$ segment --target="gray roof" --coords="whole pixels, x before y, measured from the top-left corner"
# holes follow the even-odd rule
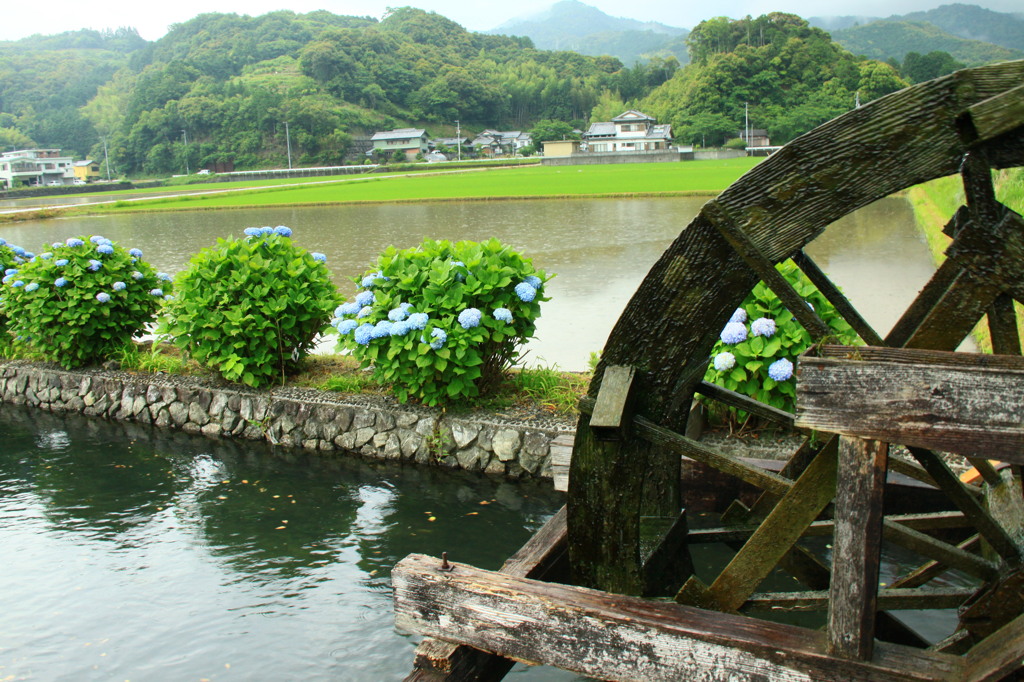
[[[610,122],[596,122],[591,125],[585,135],[587,137],[591,137],[616,136],[616,129],[614,123]]]
[[[389,131],[375,132],[370,140],[382,140],[409,139],[418,138],[424,136],[427,132],[423,129],[418,129],[407,128],[403,129],[397,129]]]
[[[629,122],[646,120],[652,122],[656,120],[655,118],[636,110],[628,110],[612,119],[613,122]]]
[[[662,124],[651,126],[647,133],[646,137],[649,139],[653,138],[656,139],[671,139],[671,124]]]

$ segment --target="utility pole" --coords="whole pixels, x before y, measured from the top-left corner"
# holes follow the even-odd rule
[[[748,103],[745,102],[745,128],[744,132],[745,138],[745,146],[750,148],[750,135],[749,116],[749,112]]]
[[[107,145],[107,138],[103,136],[104,154],[105,164],[106,168],[107,182],[110,182],[111,180],[108,152]]]
[[[290,145],[290,137],[289,124],[286,120],[285,124],[286,130],[286,138],[288,161],[288,167],[290,171],[292,168],[292,161]]]
[[[190,174],[188,162],[187,132],[183,129],[182,130],[184,146],[184,151],[186,172],[186,176]]]
[[[457,157],[458,161],[461,161],[461,131],[460,120],[455,121],[457,128]]]

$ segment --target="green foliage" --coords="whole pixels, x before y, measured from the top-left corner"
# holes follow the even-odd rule
[[[554,367],[532,367],[522,369],[512,374],[512,383],[516,391],[534,402],[555,412],[566,414],[574,414],[577,409],[580,398],[585,395],[592,374],[579,374],[563,372]]]
[[[178,297],[167,304],[167,317],[161,326],[161,332],[170,336],[172,342],[202,365],[218,372],[226,379],[258,387],[283,380],[313,348],[316,335],[324,329],[339,298],[322,254],[311,254],[292,243],[289,228],[247,228],[245,239],[219,239],[215,247],[203,249],[190,260],[188,268],[178,275]]]
[[[912,83],[919,83],[952,73],[954,71],[965,68],[965,64],[957,61],[947,52],[935,50],[924,55],[914,52],[908,52],[904,58],[900,70],[902,76]]]
[[[530,131],[532,142],[536,148],[540,148],[541,143],[548,141],[568,139],[579,139],[579,134],[573,132],[573,126],[567,122],[545,119],[537,123]],[[616,115],[622,111],[620,110]]]
[[[531,261],[493,239],[482,243],[466,241],[455,243],[427,240],[421,246],[400,251],[390,246],[379,258],[375,269],[354,280],[364,288],[354,301],[338,308],[334,323],[340,332],[339,348],[351,352],[365,368],[373,367],[373,378],[380,383],[390,385],[400,401],[415,398],[431,406],[495,391],[505,371],[518,359],[518,347],[533,335],[543,296],[544,283],[549,277],[533,268]]]
[[[746,149],[746,141],[741,138],[737,137],[726,140],[723,146],[728,149]]]
[[[705,380],[751,397],[778,409],[794,412],[795,381],[792,377],[781,379],[787,374],[784,362],[773,371],[778,380],[768,374],[773,363],[784,361],[790,362],[789,375],[796,366],[797,357],[812,345],[812,338],[777,297],[763,282],[758,282],[729,322],[741,322],[746,330],[745,339],[737,343],[717,342],[712,352],[713,360],[705,376]],[[836,335],[832,342],[849,345],[858,344],[858,336],[829,302],[799,270],[791,260],[777,265],[778,270]],[[757,335],[754,330],[762,328],[761,318],[774,322],[774,333]],[[746,414],[733,408],[726,408],[728,419],[744,419]],[[727,336],[728,325],[722,336]]]
[[[78,367],[117,355],[152,319],[171,289],[170,276],[156,272],[143,260],[138,250],[127,251],[98,235],[87,240],[72,238],[31,260],[17,265],[17,273],[4,277],[3,313],[7,318],[10,332],[28,349],[69,369]]]
[[[1021,58],[1023,48],[1014,49],[985,42],[958,37],[932,24],[919,21],[897,21],[881,20],[833,32],[833,36],[836,41],[855,54],[882,60],[892,58],[901,60],[910,52],[926,54],[936,50],[948,53],[956,60],[970,66]],[[1011,22],[1007,16],[1006,24],[1016,23],[1020,27],[1021,21]]]

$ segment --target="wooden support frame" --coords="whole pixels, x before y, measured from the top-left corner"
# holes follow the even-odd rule
[[[918,680],[946,680],[959,678],[962,663],[958,657],[888,644],[878,644],[872,661],[843,660],[826,655],[824,635],[812,630],[667,603],[514,577],[457,564],[451,572],[439,571],[440,559],[412,554],[397,565],[393,573],[396,624],[403,630],[449,639],[530,664],[544,664],[604,679],[651,682],[687,680],[706,681],[735,678],[776,680],[780,682]]]
[[[793,259],[799,268],[835,308],[846,322],[852,327],[866,344],[879,346],[884,345],[884,341],[867,321],[860,314],[839,289],[831,280],[805,252],[801,249]]]

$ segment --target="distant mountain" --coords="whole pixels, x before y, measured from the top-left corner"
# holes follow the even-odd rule
[[[1024,19],[1022,15],[996,12],[973,5],[949,4],[930,10],[885,18],[856,16],[813,17],[808,20],[811,25],[829,31],[836,41],[852,52],[877,59],[902,59],[907,52],[926,53],[937,50],[947,52],[967,66],[1024,57]]]
[[[538,49],[573,51],[592,56],[610,55],[617,58],[627,66],[655,57],[675,56],[682,64],[688,61],[685,43],[689,30],[654,22],[643,22],[631,19],[613,17],[596,8],[575,0],[561,0],[544,12],[511,20],[485,33],[528,36]]]
[[[930,23],[884,20],[831,32],[834,40],[853,53],[881,60],[893,58],[900,62],[909,51],[924,54],[934,51],[945,51],[957,60],[969,66],[1001,61],[1024,58],[1024,51],[977,40],[969,40],[952,35]]]

